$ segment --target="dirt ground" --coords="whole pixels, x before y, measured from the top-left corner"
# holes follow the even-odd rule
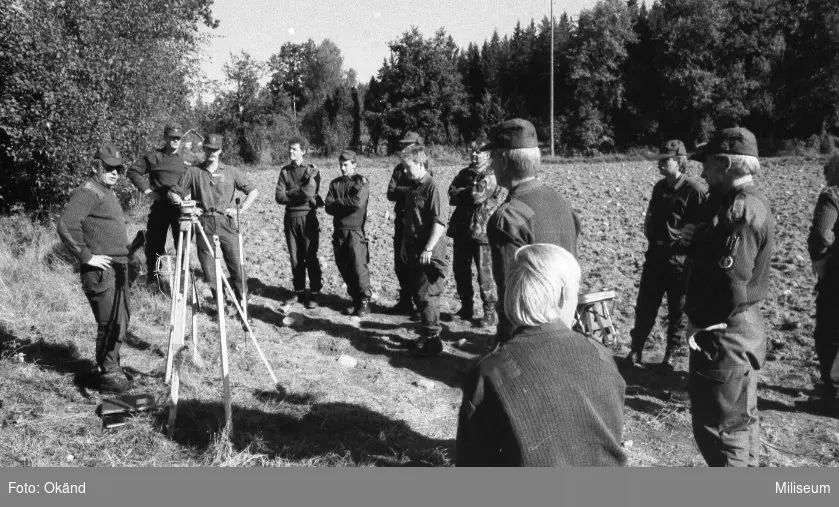
[[[370,243],[371,271],[375,302],[372,315],[359,321],[344,314],[350,303],[334,263],[331,245],[332,219],[321,212],[320,260],[324,270],[324,295],[317,309],[280,305],[292,292],[288,256],[282,232],[282,211],[273,198],[278,167],[250,170],[262,196],[243,218],[252,326],[280,383],[274,386],[240,326],[231,318],[226,319],[231,348],[230,364],[235,426],[229,440],[220,437],[221,391],[217,325],[213,316],[201,313],[198,349],[206,365],[202,368],[185,360],[178,424],[174,441],[165,437],[165,415],[137,418],[121,429],[103,432],[93,411],[100,398],[81,384],[77,370],[93,352],[90,316],[70,266],[53,266],[53,276],[65,283],[68,302],[55,308],[48,324],[3,320],[0,394],[3,398],[0,465],[56,466],[69,463],[87,465],[248,465],[451,466],[462,376],[491,333],[451,316],[460,307],[451,278],[443,301],[445,350],[439,358],[410,358],[399,344],[413,336],[413,322],[383,312],[395,302],[397,287],[392,268],[393,213],[384,193],[394,160],[363,160],[358,168],[371,182],[367,233]],[[763,306],[769,340],[769,358],[759,385],[762,439],[761,466],[837,466],[839,462],[839,421],[809,412],[803,404],[818,375],[813,347],[814,284],[804,243],[821,183],[820,160],[768,159],[758,180],[771,202],[778,223],[769,294]],[[626,354],[646,241],[641,231],[647,202],[658,175],[653,162],[544,164],[541,177],[569,199],[584,221],[579,244],[585,292],[616,290],[613,312],[619,340],[612,346],[617,360]],[[627,382],[624,445],[631,466],[704,466],[692,438],[685,392],[687,356],[679,356],[674,373],[663,374],[653,366],[663,354],[663,326],[656,326],[645,353],[648,369],[623,372]],[[162,373],[166,347],[169,304],[167,297],[142,288],[134,292],[131,334],[123,362],[137,380],[137,392],[151,392],[165,399]],[[323,196],[330,179],[339,174],[336,161],[316,160],[323,176]],[[432,169],[447,186],[462,165],[436,165]],[[291,313],[303,315],[303,322],[287,327],[282,320]],[[135,212],[131,232],[143,227],[144,211]]]

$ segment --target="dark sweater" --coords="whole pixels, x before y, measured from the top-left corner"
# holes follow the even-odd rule
[[[531,328],[523,328],[510,340],[483,357],[468,371],[463,386],[464,394],[459,416],[456,445],[456,466],[621,466],[626,462],[621,446],[625,384],[609,351],[593,340],[570,330],[560,322]]]
[[[57,231],[62,241],[73,255],[83,264],[89,261],[93,255],[110,255],[115,263],[127,263],[128,249],[128,235],[123,211],[117,198],[113,191],[95,179],[91,179],[73,192],[67,205],[57,223]]]
[[[325,202],[325,211],[333,217],[334,230],[363,230],[366,222],[369,193],[369,185],[367,179],[357,173],[350,176],[341,176],[331,181]]]
[[[320,189],[321,177],[317,168],[312,164],[297,165],[294,161],[281,169],[275,191],[275,199],[278,204],[286,206],[286,216],[293,217],[304,216],[317,208],[317,198]]]
[[[187,167],[195,164],[198,158],[187,152],[168,153],[161,148],[145,154],[128,169],[126,175],[133,184],[142,192],[150,188],[161,197],[165,197],[171,186],[175,185],[184,173]]]
[[[706,194],[695,181],[686,176],[681,176],[672,187],[665,177],[655,184],[649,204],[645,221],[645,235],[649,243],[648,254],[659,257],[672,257],[683,263],[686,250],[679,242],[681,230],[686,224],[698,224],[701,220],[701,210],[706,198]]]
[[[839,232],[839,186],[828,186],[819,196],[813,214],[813,219],[808,238],[808,249],[811,260],[815,261],[828,259],[832,271],[839,268],[839,256],[836,252],[839,245],[836,241],[836,237]]]

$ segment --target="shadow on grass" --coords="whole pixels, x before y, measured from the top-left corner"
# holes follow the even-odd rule
[[[279,458],[312,466],[445,466],[452,464],[454,453],[454,441],[428,438],[410,429],[404,421],[396,421],[360,405],[345,403],[317,403],[315,395],[283,393],[282,389],[278,393],[261,391],[256,395],[270,411],[233,406],[233,429],[230,439],[235,450],[265,455],[270,459]],[[183,400],[179,407],[175,440],[200,452],[210,452],[217,434],[221,431],[223,422],[223,406],[221,402],[208,403],[195,400]],[[157,415],[157,422],[162,428],[169,414],[164,412]]]
[[[624,358],[615,354],[613,357],[626,384],[626,406],[636,411],[656,416],[666,405],[690,406],[687,401],[687,383],[688,375],[686,371],[667,369],[661,367],[655,363],[646,363],[642,368],[632,367],[626,364]]]
[[[87,391],[95,386],[96,379],[92,374],[95,363],[88,359],[81,358],[76,344],[69,340],[63,343],[52,343],[45,341],[42,336],[34,339],[18,337],[5,326],[0,323],[0,356],[6,356],[15,355],[27,363],[36,364],[41,367],[62,374],[74,374],[74,384],[82,395],[87,396]]]
[[[265,285],[259,278],[248,278],[247,282],[249,294],[256,295],[280,302],[284,301],[290,298],[294,295],[294,291],[281,287],[277,287]]]

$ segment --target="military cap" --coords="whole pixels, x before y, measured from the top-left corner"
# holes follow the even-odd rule
[[[535,128],[531,122],[518,118],[505,121],[494,127],[489,137],[491,141],[480,149],[486,151],[496,149],[508,149],[529,148],[538,147],[538,142]]]
[[[674,139],[667,141],[660,146],[659,153],[656,159],[663,159],[672,157],[685,156],[687,155],[686,149],[684,143],[680,140]]]
[[[104,143],[96,151],[94,158],[100,160],[105,165],[109,167],[119,167],[124,165],[119,152],[113,144],[109,143]]]
[[[482,133],[474,139],[470,144],[473,149],[480,150],[484,146],[489,143],[489,137],[484,133]]]
[[[407,131],[399,141],[400,144],[406,145],[417,144],[422,145],[423,141],[422,137],[416,132],[412,131]]]
[[[209,134],[203,143],[203,147],[214,151],[222,149],[223,145],[223,137],[219,134]]]
[[[343,150],[339,156],[339,161],[347,161],[356,162],[356,154],[354,151],[350,150],[346,149],[348,150]]]
[[[724,154],[758,156],[758,151],[757,142],[754,134],[747,129],[740,127],[731,127],[714,132],[710,140],[703,145],[699,146],[697,152],[690,157],[691,160],[703,161],[709,155]]]
[[[183,132],[181,126],[177,124],[167,124],[164,129],[164,135],[170,137],[183,137]]]

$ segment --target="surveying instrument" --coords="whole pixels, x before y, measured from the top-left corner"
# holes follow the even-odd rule
[[[181,213],[179,219],[179,238],[175,260],[175,267],[171,285],[171,301],[168,350],[165,377],[165,382],[170,385],[168,432],[170,438],[174,432],[179,398],[180,378],[180,368],[186,348],[184,341],[186,329],[188,299],[192,307],[192,328],[190,334],[192,342],[192,357],[195,364],[201,367],[203,362],[198,353],[198,322],[197,315],[200,309],[195,282],[195,277],[191,275],[190,264],[191,243],[194,235],[198,242],[198,236],[192,231],[197,230],[204,245],[209,251],[214,252],[216,283],[215,291],[217,303],[217,314],[219,331],[225,417],[225,427],[232,428],[232,412],[230,392],[227,339],[224,306],[224,288],[241,319],[247,335],[255,347],[275,386],[278,381],[260,346],[257,341],[243,309],[222,270],[222,255],[219,237],[214,234],[212,246],[198,218],[196,202],[192,200],[183,200],[180,205]],[[241,245],[241,234],[239,240]]]

